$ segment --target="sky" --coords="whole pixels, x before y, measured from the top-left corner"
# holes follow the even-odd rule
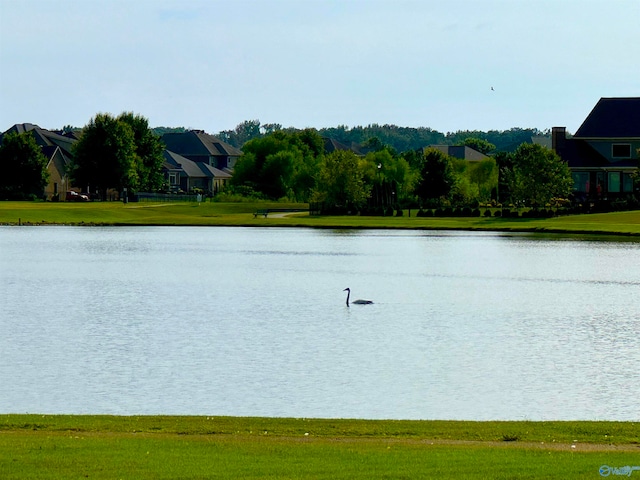
[[[98,113],[134,112],[148,118],[150,126],[187,127],[214,133],[231,129],[247,119],[299,128],[395,124],[404,127],[427,127],[444,133],[462,130],[505,130],[516,127],[546,129],[561,125],[574,133],[601,97],[640,97],[640,0],[83,0],[0,0],[0,132],[25,121],[50,129],[86,125]]]

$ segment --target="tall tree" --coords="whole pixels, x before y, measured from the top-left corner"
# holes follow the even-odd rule
[[[165,147],[160,139],[149,127],[148,121],[145,117],[129,112],[124,112],[118,118],[118,120],[127,124],[132,129],[134,136],[136,159],[136,167],[138,179],[136,186],[138,190],[145,191],[155,191],[160,188],[163,182],[162,167],[164,160],[163,152]]]
[[[420,173],[421,177],[416,188],[416,194],[423,202],[427,202],[435,200],[443,200],[449,198],[456,184],[456,176],[451,157],[437,149],[433,148],[428,148],[424,151]]]
[[[497,152],[494,157],[498,170],[498,180],[497,193],[496,197],[499,202],[504,203],[511,201],[511,191],[513,172],[513,153],[501,152]]]
[[[140,190],[155,191],[162,185],[163,143],[148,125],[148,119],[130,112],[124,112],[116,118],[109,114],[97,114],[83,129],[80,139],[74,146],[74,160],[71,173],[76,184],[92,190],[99,190],[104,197],[107,189],[112,188],[120,190],[126,188],[132,191]]]
[[[31,132],[26,132],[21,134],[9,132],[2,139],[2,145],[0,145],[0,169],[2,173],[0,177],[0,199],[24,199],[41,197],[49,179],[47,168],[48,161]]]
[[[261,138],[255,138],[244,145],[242,157],[236,163],[232,185],[242,191],[253,191],[269,198],[277,199],[286,197],[292,200],[307,201],[315,182],[315,178],[324,150],[324,144],[322,139],[314,129],[291,132],[280,130]]]
[[[388,146],[383,146],[380,150],[368,153],[365,158],[366,162],[366,173],[365,177],[366,181],[372,185],[371,203],[377,207],[395,206],[397,202],[406,200],[413,192],[417,178],[417,173],[409,164],[405,158],[396,154]]]
[[[239,124],[232,130],[227,130],[219,132],[218,136],[224,141],[235,147],[240,148],[247,142],[255,138],[260,138],[262,135],[260,121],[256,119],[257,120],[247,120]]]
[[[75,184],[92,191],[98,190],[105,199],[107,189],[112,188],[120,190],[124,188],[136,188],[138,184],[137,161],[134,132],[130,125],[108,114],[97,114],[83,129],[80,139],[74,145],[74,159],[71,174]]]
[[[337,150],[324,157],[319,173],[315,191],[312,200],[330,207],[359,208],[364,204],[369,196],[371,188],[365,182],[364,178],[365,172],[359,158],[351,151]]]
[[[530,206],[544,206],[553,198],[567,198],[572,191],[573,181],[569,167],[555,152],[538,144],[530,144],[526,143],[519,146],[513,154],[513,171],[511,182],[512,199]]]
[[[471,182],[478,185],[478,201],[490,201],[493,195],[495,197],[496,190],[498,186],[498,177],[499,177],[497,164],[494,158],[489,158],[484,160],[470,164],[468,167],[468,174]]]

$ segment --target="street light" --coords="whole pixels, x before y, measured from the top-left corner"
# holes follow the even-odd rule
[[[377,189],[377,207],[378,205],[379,207],[382,202],[380,202],[381,194],[381,180],[380,176],[381,174],[382,164],[378,162],[377,169],[378,182]],[[383,217],[384,215],[384,206],[383,208]]]

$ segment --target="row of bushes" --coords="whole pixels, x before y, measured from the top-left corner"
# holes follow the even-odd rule
[[[498,205],[485,205],[458,207],[446,206],[429,208],[410,205],[409,210],[411,216],[411,210],[417,210],[416,216],[421,217],[492,217],[515,218],[548,218],[560,215],[594,213],[602,213],[618,211],[640,209],[640,202],[633,197],[609,201],[600,201],[596,203],[572,203],[566,202],[552,206],[547,206],[539,208],[518,208],[511,205],[509,207]],[[358,208],[353,206],[347,207],[313,204],[311,209],[315,214],[330,215],[394,216],[403,216],[403,209],[390,207],[370,207]]]
[[[464,207],[460,208],[420,209],[417,213],[417,217],[491,217],[516,218],[549,218],[561,214],[569,213],[563,209],[552,210],[554,209],[529,209],[525,210],[509,209],[492,209],[488,208],[484,209]]]

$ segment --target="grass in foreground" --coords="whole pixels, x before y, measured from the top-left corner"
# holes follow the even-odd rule
[[[386,478],[525,478],[600,478],[598,471],[603,464],[613,467],[640,466],[639,424],[623,422],[463,422],[441,421],[380,421],[210,417],[154,417],[3,415],[0,419],[0,478],[118,478],[155,479],[174,478],[191,479],[214,478],[344,478],[355,479]]]
[[[269,226],[280,227],[287,226],[329,228],[379,228],[471,230],[588,234],[615,234],[627,236],[640,236],[640,211],[620,212],[602,214],[572,215],[546,219],[511,219],[478,217],[462,218],[429,218],[410,216],[406,210],[404,217],[326,216],[317,217],[306,214],[293,214],[285,216],[253,217],[253,213],[259,209],[272,208],[306,208],[306,204],[260,203],[176,203],[168,204],[146,203],[132,203],[125,205],[119,202],[74,203],[10,202],[0,202],[0,224],[16,224],[111,225],[178,225],[211,226]]]

